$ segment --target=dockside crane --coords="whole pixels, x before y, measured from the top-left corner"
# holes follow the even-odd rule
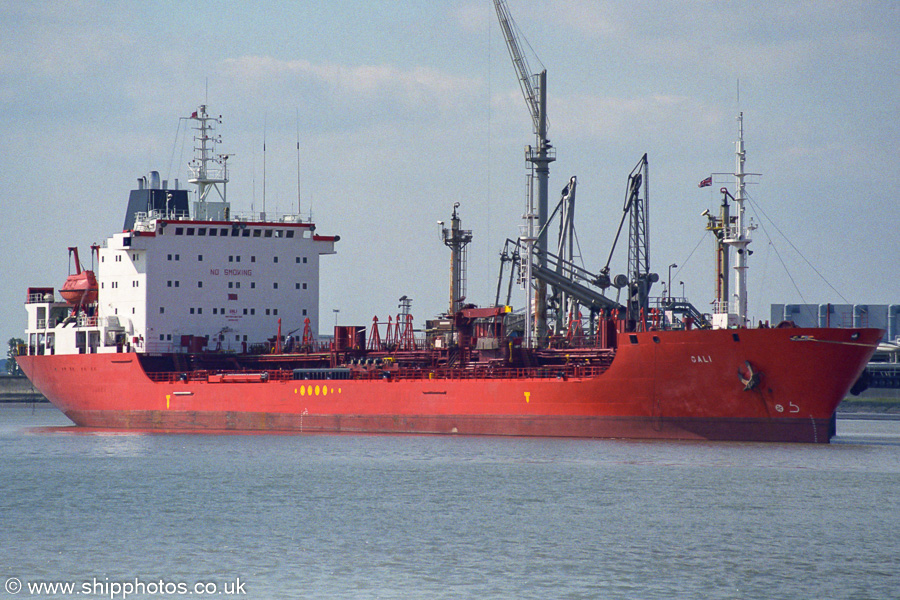
[[[533,123],[533,128],[536,139],[535,146],[526,147],[526,160],[533,165],[533,176],[537,181],[538,203],[536,225],[538,235],[536,241],[538,249],[537,255],[537,267],[546,270],[547,238],[549,164],[555,160],[555,155],[547,135],[547,75],[546,68],[536,75],[532,72],[522,51],[514,30],[514,23],[505,0],[494,0],[494,5],[513,65],[516,71],[521,89]],[[539,342],[547,338],[547,284],[539,279],[536,284],[534,311],[534,328]],[[530,196],[527,218],[533,223],[533,186],[529,186]],[[526,288],[530,296],[532,283],[529,276]],[[530,327],[526,327],[526,341],[530,343]],[[530,266],[533,257],[529,254],[526,258]],[[531,247],[531,241],[526,247]]]

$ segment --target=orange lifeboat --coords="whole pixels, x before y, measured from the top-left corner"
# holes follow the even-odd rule
[[[90,270],[83,270],[80,262],[77,248],[69,248],[70,254],[74,254],[76,273],[68,276],[63,286],[60,290],[60,294],[65,301],[72,306],[83,306],[97,301],[98,295],[98,283],[94,272]]]

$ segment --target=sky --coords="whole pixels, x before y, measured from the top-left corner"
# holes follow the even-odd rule
[[[322,257],[320,315],[323,331],[338,323],[363,325],[396,312],[400,296],[412,297],[417,325],[448,308],[449,251],[441,241],[438,221],[448,221],[454,204],[474,238],[468,249],[468,302],[493,304],[501,246],[518,235],[526,197],[525,145],[533,143],[531,121],[490,0],[175,2],[0,2],[0,17],[6,25],[0,44],[0,237],[6,257],[0,279],[0,338],[21,337],[25,324],[24,300],[27,286],[61,286],[68,274],[67,247],[101,242],[121,228],[129,190],[151,169],[186,183],[192,144],[179,121],[204,104],[222,117],[220,151],[231,154],[228,196],[236,211],[261,210],[264,179],[268,212],[311,211],[320,234],[341,236],[336,255]],[[716,211],[727,177],[702,190],[697,183],[712,173],[733,172],[737,112],[743,112],[748,171],[754,173],[749,214],[756,223],[749,277],[750,317],[767,320],[771,303],[900,303],[900,209],[893,187],[900,161],[900,3],[887,1],[690,1],[674,3],[588,0],[508,1],[533,70],[547,69],[550,139],[558,154],[550,175],[551,203],[572,175],[578,178],[576,227],[584,266],[595,272],[605,264],[622,210],[628,173],[646,151],[650,165],[650,268],[705,311],[714,297],[714,246],[701,212]],[[620,243],[612,264],[613,274],[625,271],[625,243]]]

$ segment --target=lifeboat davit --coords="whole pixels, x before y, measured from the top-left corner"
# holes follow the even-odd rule
[[[98,283],[94,272],[90,270],[83,270],[80,262],[77,248],[69,248],[70,254],[74,254],[76,273],[68,276],[63,286],[60,290],[60,294],[67,303],[72,306],[84,306],[97,301],[98,297]]]

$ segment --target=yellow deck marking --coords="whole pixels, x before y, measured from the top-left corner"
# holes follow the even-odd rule
[[[530,392],[524,392],[526,403],[529,403],[530,401]]]
[[[170,405],[170,401],[171,395],[166,395],[167,405],[167,409],[169,409]]]

